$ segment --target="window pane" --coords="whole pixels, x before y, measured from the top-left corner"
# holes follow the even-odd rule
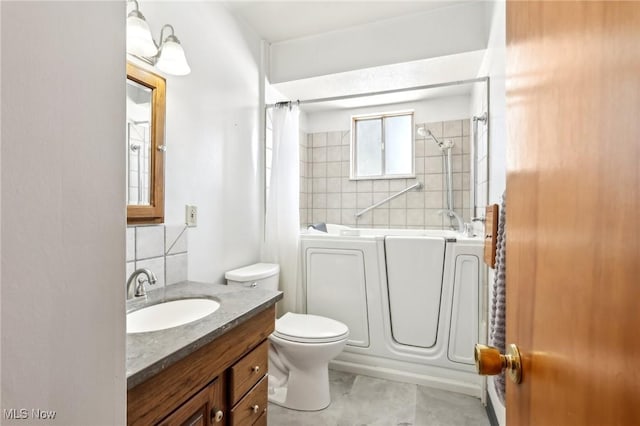
[[[361,177],[368,176],[378,176],[382,174],[381,156],[382,148],[382,141],[381,118],[368,120],[356,120],[356,156],[357,162],[355,171],[357,176]]]
[[[402,115],[404,116],[385,117],[385,174],[412,174],[412,119],[411,115]]]

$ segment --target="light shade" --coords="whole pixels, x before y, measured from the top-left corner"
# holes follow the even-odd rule
[[[136,56],[151,57],[155,56],[159,52],[152,38],[149,27],[143,15],[134,10],[128,15],[126,28],[127,34],[127,52]]]
[[[178,39],[174,36],[170,35],[164,41],[161,46],[159,55],[155,66],[160,70],[168,74],[181,76],[189,74],[191,70],[187,62],[184,51]]]

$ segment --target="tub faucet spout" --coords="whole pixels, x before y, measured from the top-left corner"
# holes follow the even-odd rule
[[[457,230],[460,234],[464,232],[464,223],[461,217],[454,210],[444,209],[443,209],[438,211],[439,214],[445,214],[445,212],[449,218],[453,217],[456,219],[457,223]]]

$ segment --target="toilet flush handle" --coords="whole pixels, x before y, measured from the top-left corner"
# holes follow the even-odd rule
[[[250,284],[250,287],[253,288],[257,287],[257,282],[254,282]]]

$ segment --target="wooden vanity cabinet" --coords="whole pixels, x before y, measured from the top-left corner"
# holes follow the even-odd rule
[[[151,378],[128,390],[127,397],[127,425],[196,426],[233,426],[266,425],[268,386],[267,382],[268,354],[269,344],[267,338],[273,332],[275,324],[275,307],[271,306],[182,359],[176,362]]]

